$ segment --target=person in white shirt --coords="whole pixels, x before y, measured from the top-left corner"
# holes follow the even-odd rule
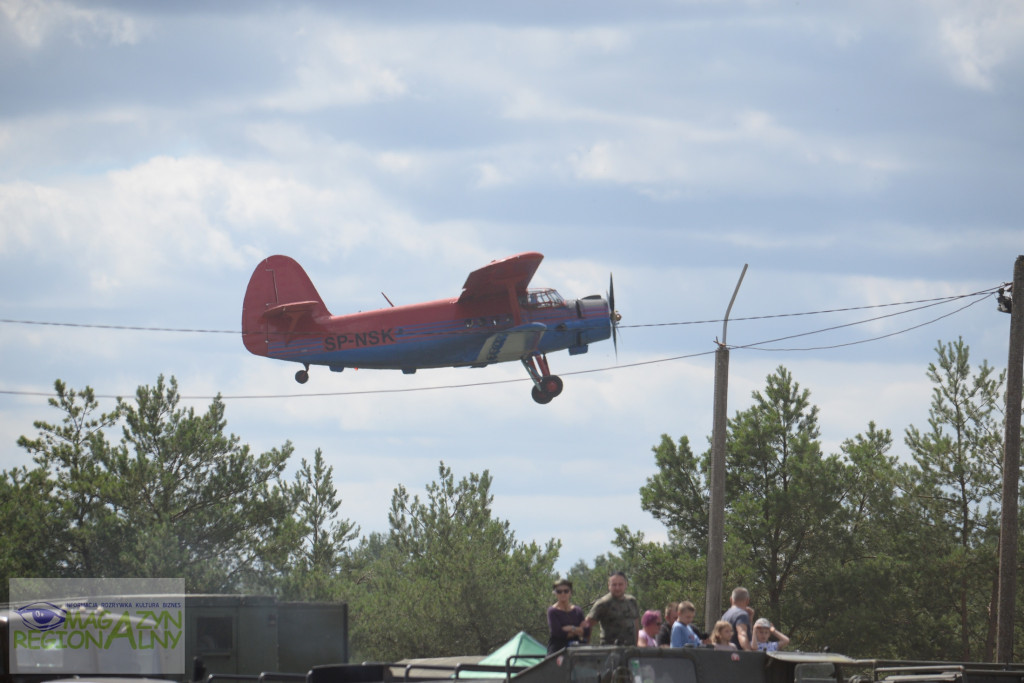
[[[754,627],[755,637],[759,650],[764,651],[778,651],[786,648],[790,641],[789,637],[777,630],[768,619],[762,617],[755,622]]]

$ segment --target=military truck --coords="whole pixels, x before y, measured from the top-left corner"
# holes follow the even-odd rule
[[[302,681],[306,683],[450,683],[454,679],[489,679],[506,683],[1024,683],[1024,665],[1008,664],[858,660],[834,653],[772,652],[746,652],[719,650],[708,647],[658,648],[583,646],[570,648],[547,656],[531,666],[523,666],[522,655],[509,658],[504,666],[485,666],[467,663],[436,664],[426,661],[316,666],[303,677],[266,673],[259,681]],[[220,683],[213,674],[204,683]]]
[[[1008,664],[860,660],[833,653],[773,652],[744,652],[714,649],[710,647],[660,648],[583,646],[569,648],[547,656],[532,666],[523,666],[519,656],[509,658],[505,666],[485,666],[462,663],[440,666],[420,661],[405,663],[347,665],[315,667],[304,677],[304,683],[390,683],[394,681],[421,683],[487,678],[513,683],[1024,683],[1024,664]],[[272,680],[272,674],[262,680]]]

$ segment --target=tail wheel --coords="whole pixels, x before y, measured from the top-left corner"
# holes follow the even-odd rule
[[[295,375],[295,380],[300,384],[305,384],[309,379],[309,374],[307,370],[303,369],[296,372]]]

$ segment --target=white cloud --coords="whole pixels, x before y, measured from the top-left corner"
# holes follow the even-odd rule
[[[939,37],[950,63],[950,69],[955,80],[968,87],[988,91],[995,87],[996,72],[1011,55],[1020,54],[1021,41],[1024,36],[1024,7],[1018,1],[994,1],[982,3],[955,4],[940,21]]]
[[[678,186],[691,190],[719,193],[740,183],[751,194],[815,194],[825,191],[842,194],[872,191],[908,166],[891,151],[881,151],[854,139],[828,138],[801,132],[780,124],[770,114],[760,111],[745,111],[735,114],[732,123],[711,127],[683,120],[671,121],[641,117],[620,119],[616,137],[600,139],[568,155],[567,163],[579,179],[633,185]]]
[[[424,165],[423,161],[420,156],[403,152],[389,152],[380,153],[377,157],[377,166],[383,170],[397,174],[412,174],[417,175],[422,173]]]
[[[420,235],[416,223],[394,209],[367,184],[358,180],[312,185],[293,176],[286,166],[257,163],[229,164],[222,160],[200,157],[156,157],[136,166],[94,177],[73,179],[49,185],[20,182],[0,185],[0,203],[7,221],[0,238],[0,252],[9,255],[45,247],[55,254],[75,254],[74,264],[89,271],[94,287],[108,291],[163,286],[165,277],[180,276],[182,265],[223,267],[246,270],[275,243],[293,242],[321,258],[344,252],[369,241],[393,244],[403,251],[431,251],[439,245]]]
[[[23,249],[29,250],[50,242],[53,238],[52,232],[66,233],[67,223],[60,220],[54,221],[56,209],[64,203],[65,195],[62,191],[23,182],[15,182],[5,185],[0,185],[0,211],[5,217],[4,229],[0,231],[0,254],[10,256]],[[45,238],[40,241],[41,233],[45,233]]]
[[[495,164],[491,163],[479,163],[477,167],[478,174],[477,187],[484,188],[495,187],[508,184],[509,180]]]
[[[85,45],[97,42],[113,45],[137,44],[149,30],[148,26],[134,17],[109,9],[84,9],[73,4],[52,0],[0,0],[0,11],[10,23],[19,39],[30,48],[39,48],[53,35],[70,38],[77,44]]]

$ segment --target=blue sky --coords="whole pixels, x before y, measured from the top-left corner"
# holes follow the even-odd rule
[[[746,318],[932,299],[988,290],[1012,278],[1013,259],[1024,250],[1020,180],[1024,175],[1024,6],[1010,1],[962,2],[430,2],[65,2],[0,0],[0,319],[216,331],[166,332],[0,323],[0,468],[29,463],[15,441],[39,419],[56,420],[41,396],[57,379],[113,397],[173,374],[189,404],[202,409],[218,391],[226,397],[228,428],[259,451],[294,441],[297,461],[321,447],[334,469],[344,514],[367,531],[384,530],[391,492],[399,484],[421,493],[443,459],[459,477],[488,468],[494,477],[494,508],[524,540],[562,539],[561,569],[610,550],[614,526],[625,524],[662,540],[665,530],[640,509],[638,490],[654,471],[651,449],[665,432],[703,449],[712,427],[713,355],[721,323],[663,325],[722,318],[744,263],[750,265],[732,312],[727,341],[739,347],[897,312],[890,318],[731,353],[729,412],[744,410],[775,368],[785,364],[818,407],[826,453],[875,422],[893,431],[898,455],[907,425],[925,426],[931,387],[925,375],[937,342],[965,338],[974,360],[1005,368],[1009,320],[991,300],[966,299],[911,313],[906,306],[795,317]],[[550,406],[533,404],[519,364],[419,372],[315,372],[303,388],[293,382],[294,366],[248,355],[238,334],[244,286],[260,258],[282,252],[302,262],[332,312],[345,313],[403,303],[456,296],[468,272],[522,250],[546,254],[533,283],[575,297],[605,292],[611,272],[623,321],[618,358],[608,342],[583,355],[550,357],[567,388]],[[391,391],[489,382],[480,386],[395,393]]]

